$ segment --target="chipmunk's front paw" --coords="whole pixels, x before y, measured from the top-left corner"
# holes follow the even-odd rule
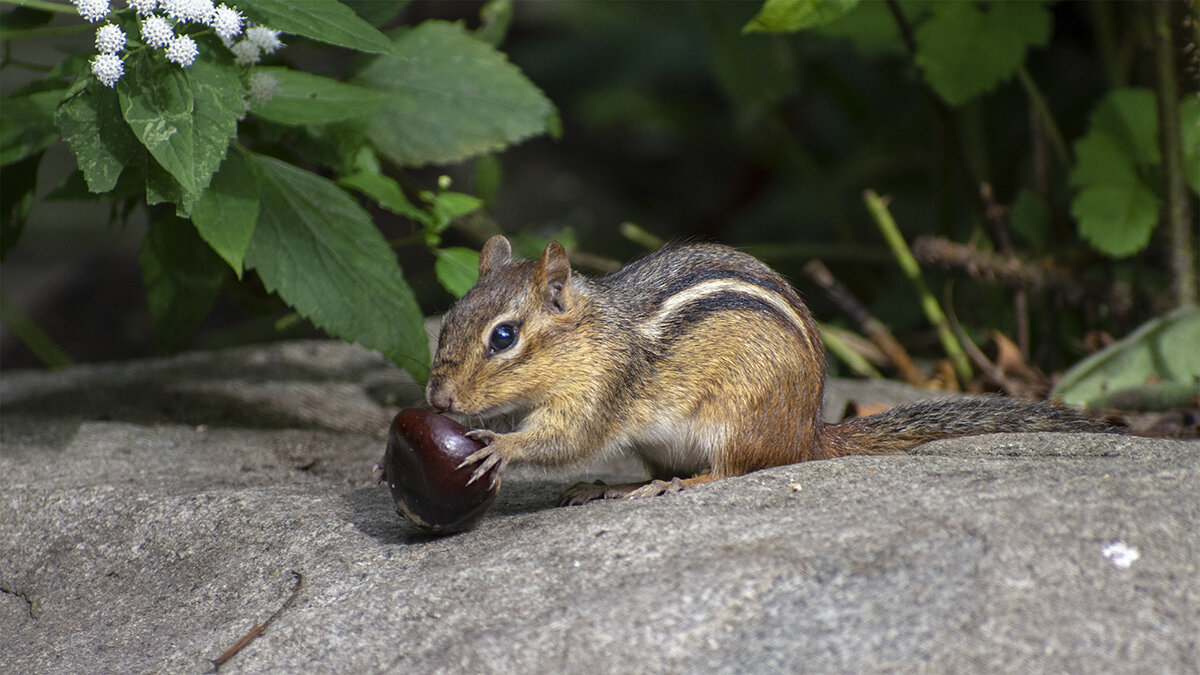
[[[493,431],[485,429],[478,429],[465,433],[466,436],[479,442],[486,443],[484,447],[468,456],[457,468],[461,469],[477,463],[477,465],[467,483],[469,485],[480,479],[495,467],[496,469],[491,478],[492,487],[508,465],[508,460],[502,452],[500,440],[501,436]]]

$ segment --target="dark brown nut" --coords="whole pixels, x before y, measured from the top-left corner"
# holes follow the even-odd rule
[[[398,413],[392,421],[383,466],[385,479],[391,491],[398,512],[422,529],[437,533],[460,532],[475,525],[492,504],[499,489],[499,478],[496,467],[468,486],[475,465],[459,467],[466,458],[484,446],[480,443],[466,436],[467,428],[451,419],[427,410],[410,408]]]

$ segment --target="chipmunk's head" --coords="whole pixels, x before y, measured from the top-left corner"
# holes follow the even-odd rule
[[[513,260],[509,241],[498,234],[487,241],[480,254],[478,282],[445,315],[426,391],[427,401],[436,408],[455,413],[490,417],[530,409],[562,374],[562,359],[570,359],[569,333],[578,327],[583,307],[579,289],[572,284],[572,273],[565,250],[556,242],[549,243],[538,260]]]

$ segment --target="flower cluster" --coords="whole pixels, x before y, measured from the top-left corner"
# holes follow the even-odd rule
[[[183,67],[190,66],[199,55],[198,45],[190,35],[176,35],[176,29],[185,23],[209,27],[233,53],[239,65],[248,66],[259,62],[263,54],[270,54],[282,47],[278,32],[264,26],[246,26],[246,19],[237,8],[223,4],[217,5],[211,0],[127,0],[128,7],[137,14],[142,42],[150,48],[162,50],[166,59]],[[95,42],[98,54],[91,62],[92,73],[106,86],[112,87],[124,75],[124,63],[118,54],[126,48],[126,36],[119,26],[107,23],[97,30]],[[104,19],[112,12],[109,0],[71,0],[82,18],[93,24]],[[234,42],[236,38],[244,35],[244,39]]]

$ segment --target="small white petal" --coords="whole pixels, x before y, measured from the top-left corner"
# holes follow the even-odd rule
[[[123,50],[126,44],[126,37],[123,31],[117,26],[113,24],[106,24],[97,30],[95,41],[95,45],[98,51],[103,54],[115,54]]]
[[[91,68],[93,73],[99,81],[107,86],[112,87],[124,75],[124,68],[122,60],[114,54],[99,54],[91,61]]]
[[[72,0],[82,18],[89,22],[94,23],[103,19],[109,14],[110,8],[108,0]]]
[[[235,37],[241,33],[244,18],[236,9],[232,9],[222,3],[214,12],[211,24],[215,31],[222,39],[227,41]]]
[[[134,9],[138,15],[144,17],[150,15],[158,6],[158,0],[127,0],[128,6]]]
[[[234,54],[237,65],[248,66],[256,64],[260,61],[260,51],[258,46],[249,40],[241,40],[231,46],[230,51]]]
[[[185,35],[177,37],[170,42],[166,49],[165,54],[167,59],[178,64],[182,67],[186,67],[192,64],[198,54],[198,48],[194,40],[190,37]]]
[[[271,74],[257,71],[250,73],[249,80],[249,91],[248,96],[251,101],[260,105],[267,102],[277,93],[279,86],[278,80]]]
[[[256,45],[264,54],[272,54],[284,45],[279,39],[279,32],[264,26],[253,26],[247,30],[247,39]]]
[[[175,38],[173,26],[170,21],[161,16],[155,15],[143,20],[141,24],[141,33],[143,42],[155,48],[164,48]]]

